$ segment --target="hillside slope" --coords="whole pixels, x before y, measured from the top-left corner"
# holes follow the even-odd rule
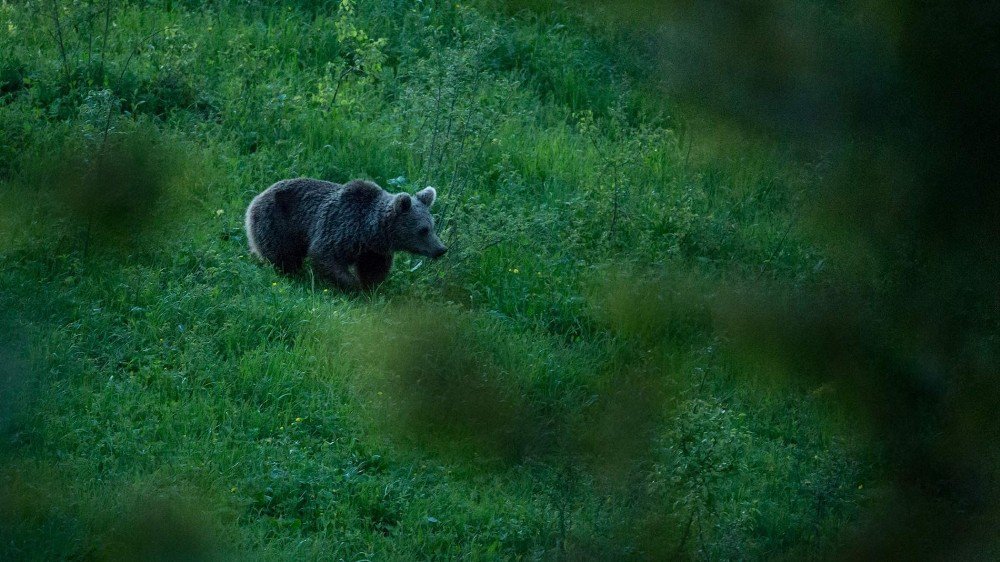
[[[295,559],[660,559],[664,558],[769,559],[826,553],[857,522],[864,499],[877,482],[868,450],[825,386],[774,381],[729,353],[717,325],[733,295],[705,294],[697,287],[754,283],[822,284],[824,256],[798,235],[796,210],[819,171],[797,165],[772,144],[729,140],[726,126],[697,126],[643,74],[642,50],[615,30],[564,9],[549,14],[507,13],[480,3],[335,2],[140,2],[25,2],[0,4],[0,261],[3,385],[0,389],[0,558],[92,558],[164,554]],[[438,186],[437,221],[450,253],[437,263],[401,256],[389,281],[369,295],[343,296],[306,273],[290,279],[249,258],[241,217],[250,198],[275,180],[297,175],[340,181],[363,176],[395,191]]]

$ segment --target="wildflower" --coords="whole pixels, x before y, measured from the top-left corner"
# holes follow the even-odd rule
[[[272,282],[272,287],[275,287],[279,284],[276,282]]]
[[[223,215],[224,211],[223,209],[217,209],[215,213],[217,217]]]
[[[300,417],[296,417],[295,420],[296,423],[301,423],[303,420],[304,419]]]

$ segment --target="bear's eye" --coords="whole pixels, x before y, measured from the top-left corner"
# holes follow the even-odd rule
[[[419,230],[419,234],[422,236],[427,236],[430,232],[430,231],[429,227],[423,227]]]

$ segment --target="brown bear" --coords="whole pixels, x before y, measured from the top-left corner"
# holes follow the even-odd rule
[[[358,179],[342,184],[307,178],[280,180],[251,200],[245,216],[245,226],[251,253],[274,264],[281,272],[290,273],[299,270],[307,256],[321,277],[344,290],[369,288],[383,281],[389,275],[395,251],[406,251],[436,259],[448,251],[434,231],[434,221],[429,211],[436,198],[435,188],[428,187],[413,195],[402,193],[390,194],[373,182]]]

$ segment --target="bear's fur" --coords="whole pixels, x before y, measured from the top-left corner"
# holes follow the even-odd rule
[[[290,273],[300,269],[306,256],[311,258],[314,269],[326,280],[345,290],[368,288],[383,281],[391,269],[394,251],[406,251],[434,259],[448,251],[434,232],[434,222],[429,210],[436,197],[435,188],[428,187],[412,196],[406,193],[390,194],[373,182],[357,180],[342,184],[307,178],[280,180],[255,197],[246,211],[245,226],[251,253],[274,264],[281,272]]]

